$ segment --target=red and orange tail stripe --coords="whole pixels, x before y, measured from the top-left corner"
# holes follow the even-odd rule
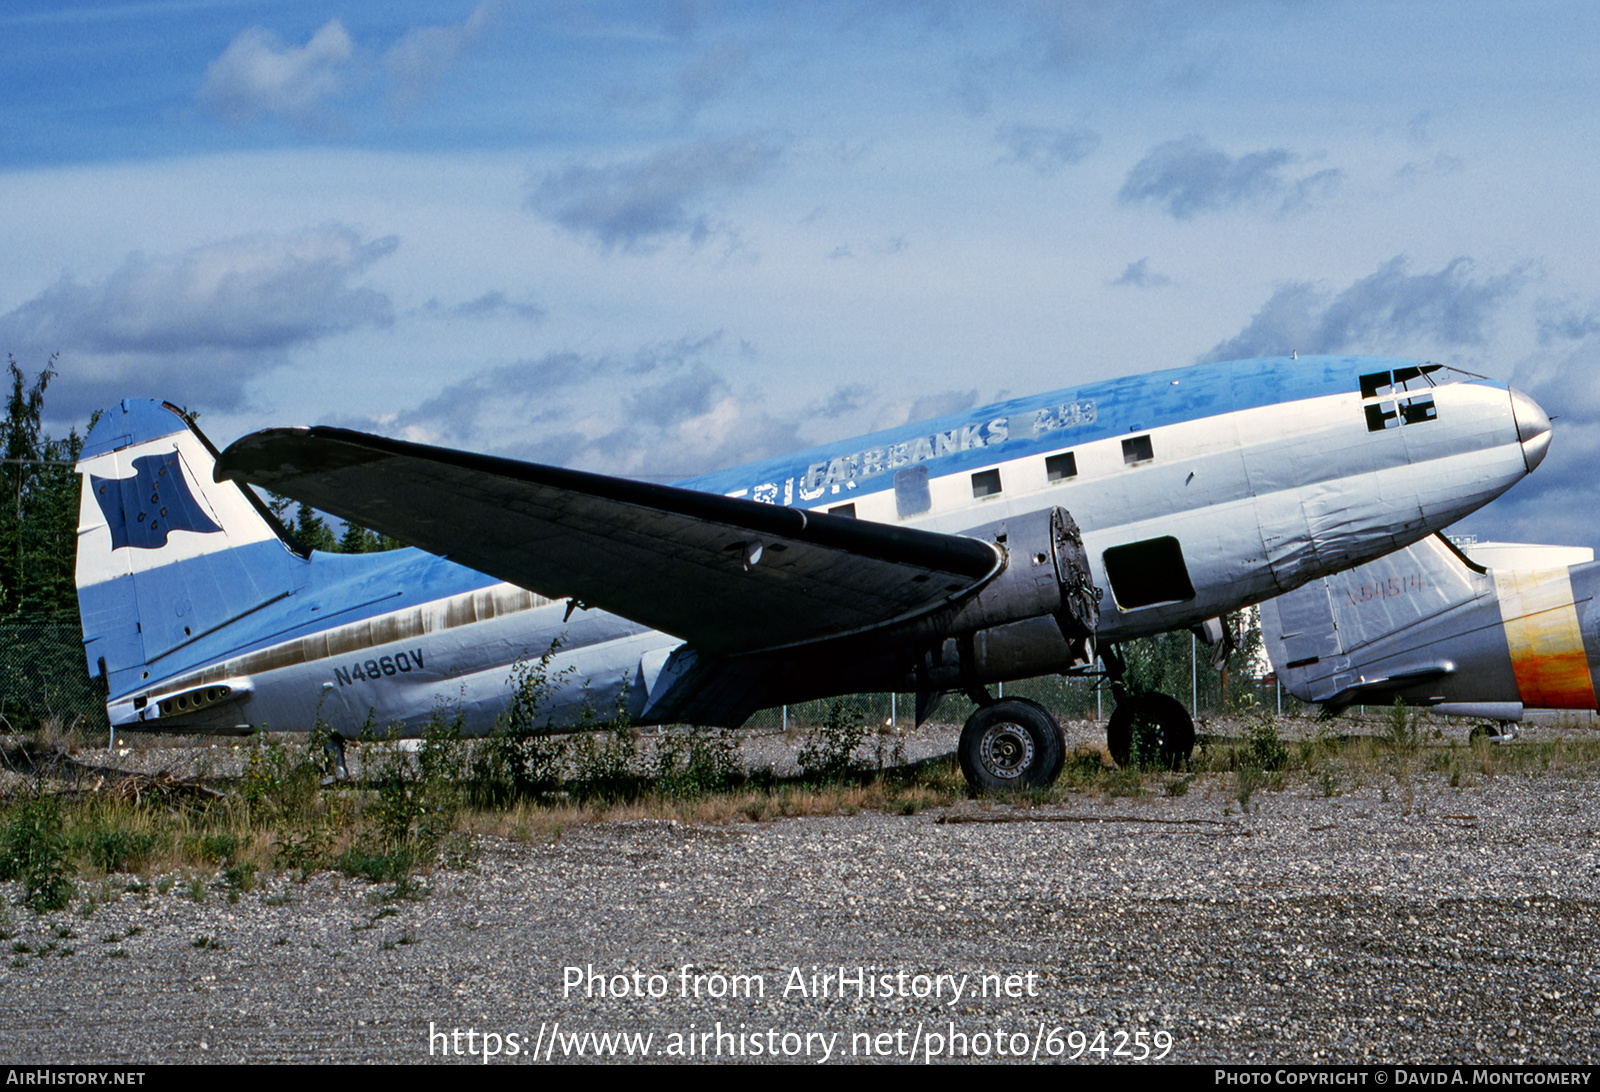
[[[1500,605],[1513,671],[1523,705],[1532,708],[1596,708],[1595,690],[1583,642],[1568,569],[1547,570],[1492,570]]]

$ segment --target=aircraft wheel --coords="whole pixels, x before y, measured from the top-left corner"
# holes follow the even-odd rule
[[[1142,738],[1153,744],[1156,754],[1143,756],[1147,763],[1153,760],[1168,768],[1176,768],[1188,760],[1193,749],[1195,735],[1193,722],[1187,710],[1175,699],[1162,693],[1149,693],[1130,697],[1118,703],[1107,724],[1107,744],[1112,758],[1120,767],[1127,767],[1131,761],[1136,725],[1144,728]]]
[[[980,707],[968,718],[960,738],[959,755],[961,766],[969,785],[981,792],[1006,792],[1048,787],[1059,777],[1064,761],[1065,745],[1062,731],[1052,716],[1036,703],[1024,700],[1003,700]]]

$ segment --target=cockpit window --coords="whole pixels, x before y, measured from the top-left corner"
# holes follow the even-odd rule
[[[1430,375],[1443,367],[1434,363],[1366,374],[1359,378],[1364,411],[1369,431],[1379,431],[1436,420],[1436,410],[1432,389],[1436,385]]]

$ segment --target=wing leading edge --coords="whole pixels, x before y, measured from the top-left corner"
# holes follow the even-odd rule
[[[937,609],[983,585],[1005,566],[1002,552],[988,542],[565,469],[415,444],[329,427],[266,430],[242,438],[221,453],[215,477],[255,483],[551,598],[569,597],[681,638],[707,653],[722,655],[771,650],[870,630]]]

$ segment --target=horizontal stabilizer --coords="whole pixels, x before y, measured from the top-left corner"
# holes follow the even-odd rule
[[[1443,679],[1455,673],[1456,665],[1448,661],[1403,668],[1382,675],[1359,678],[1352,684],[1330,694],[1314,696],[1311,700],[1320,702],[1334,711],[1351,705],[1383,702],[1399,690]]]

